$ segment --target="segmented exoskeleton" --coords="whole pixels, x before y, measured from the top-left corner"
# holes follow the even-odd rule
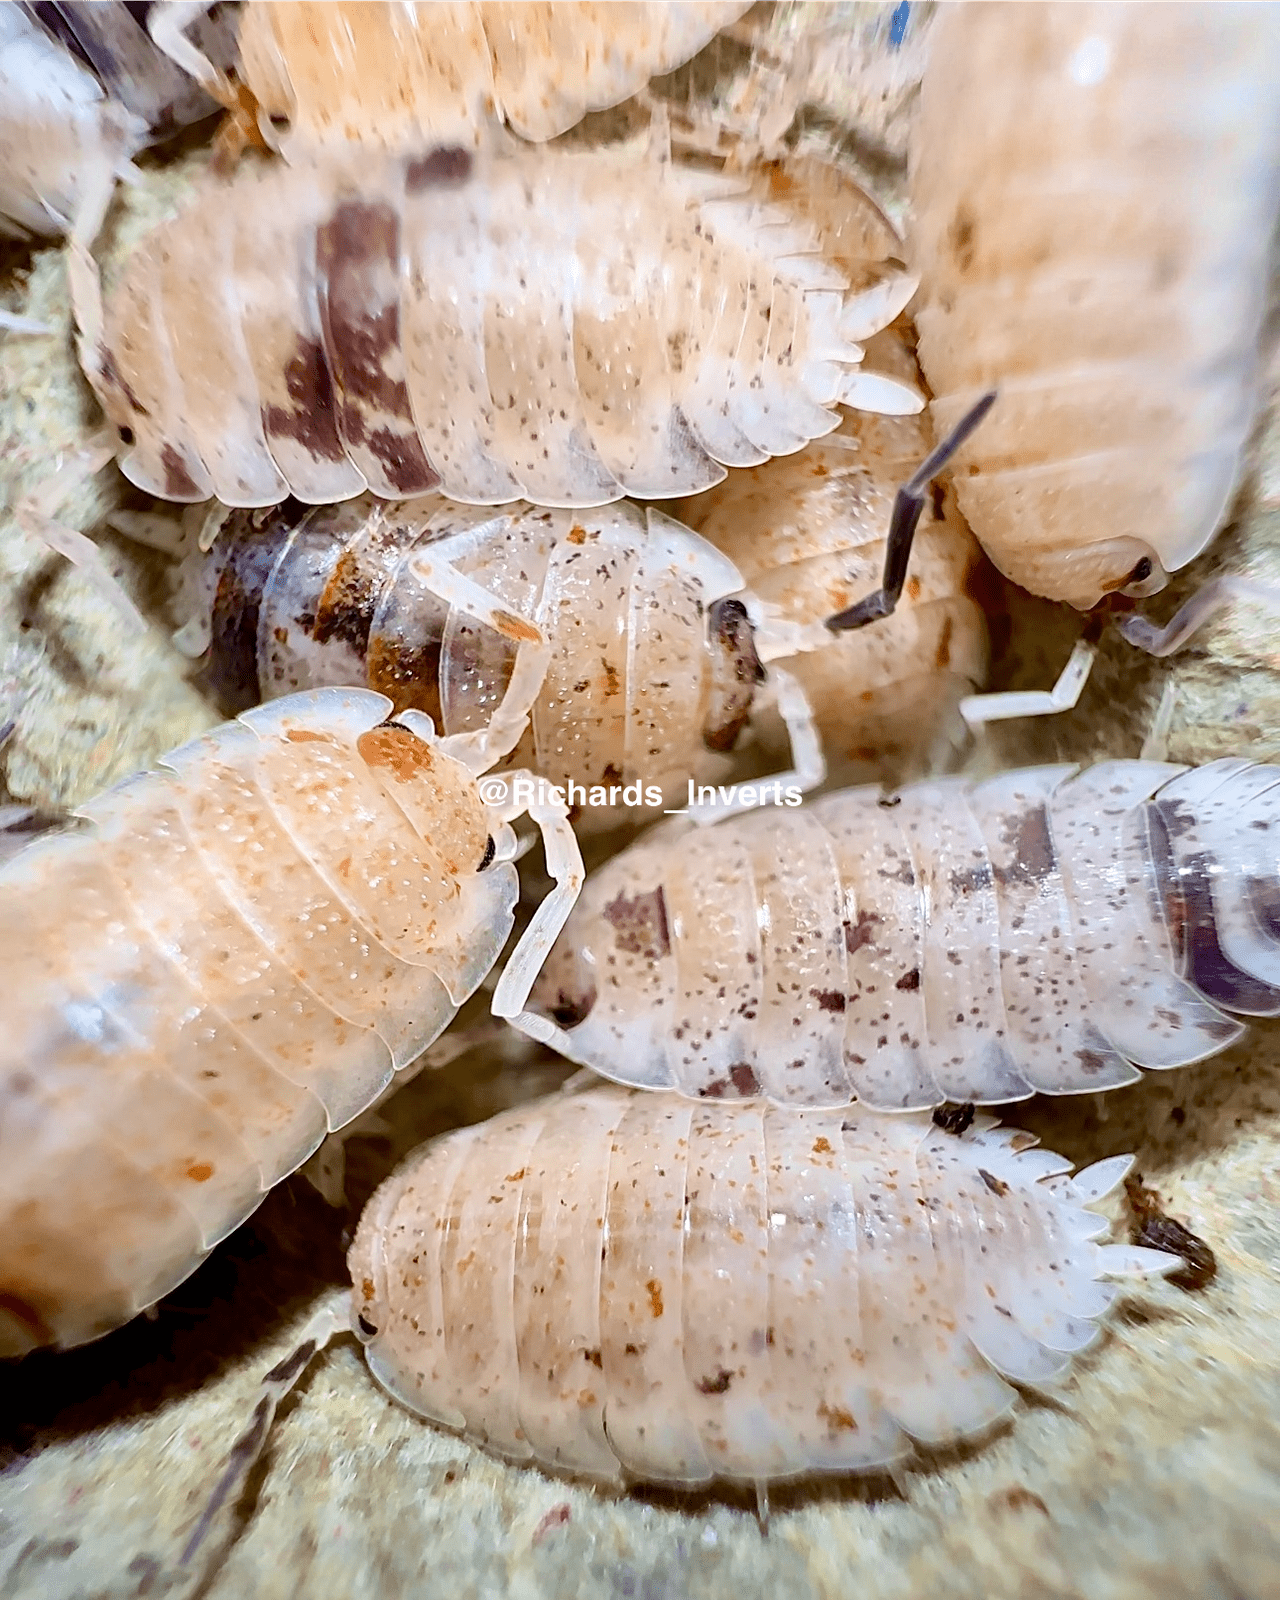
[[[981,555],[958,513],[950,489],[937,486],[914,544],[912,572],[896,611],[867,629],[834,634],[821,626],[828,615],[851,607],[879,585],[895,497],[929,452],[933,442],[926,417],[885,418],[848,411],[838,430],[791,456],[731,475],[724,485],[680,505],[679,515],[734,562],[778,637],[773,660],[796,679],[806,697],[830,772],[872,767],[899,780],[932,769],[958,728],[957,703],[984,683],[986,669],[986,631],[983,612],[969,587]],[[877,369],[910,384],[919,376],[904,331],[895,326],[868,342],[868,358]],[[752,717],[753,728],[772,757],[786,748],[776,720],[764,709]],[[787,655],[781,641],[787,628],[804,648]]]
[[[1244,1031],[1227,1013],[1280,1015],[1280,768],[1227,759],[1193,769],[1139,761],[1111,761],[1081,772],[1057,766],[1007,773],[973,785],[955,778],[910,786],[889,800],[872,788],[833,793],[800,812],[768,811],[682,838],[640,842],[595,872],[534,990],[533,1008],[517,1025],[612,1079],[700,1096],[763,1096],[789,1104],[837,1104],[855,1098],[886,1110],[1098,1090],[1134,1081],[1138,1071],[1190,1064],[1223,1049]]]
[[[500,737],[437,740],[419,712],[386,722],[391,703],[375,693],[325,689],[259,708],[166,756],[162,768],[127,781],[81,809],[91,828],[31,844],[0,871],[0,958],[7,980],[0,1052],[0,1355],[43,1344],[76,1345],[120,1324],[176,1286],[326,1135],[366,1109],[442,1030],[492,967],[511,929],[517,892],[511,808],[485,805],[475,776],[507,748]],[[498,986],[493,1006],[517,1009],[580,881],[581,862],[561,808],[530,806],[545,833],[556,889],[539,910]]]
[[[153,45],[136,14],[140,7],[114,3],[81,3],[0,5],[0,232],[45,235],[64,231],[74,221],[85,198],[110,187],[113,178],[144,145],[216,110],[214,102]],[[206,19],[200,25],[204,45],[217,46],[222,25]]]
[[[319,163],[240,174],[232,184],[203,188],[189,207],[151,233],[127,265],[101,323],[87,287],[80,306],[83,365],[123,443],[122,470],[137,485],[171,500],[266,506],[292,495],[311,504],[342,500],[365,490],[396,499],[440,488],[452,498],[485,505],[520,498],[562,507],[695,492],[723,479],[725,467],[791,451],[839,425],[830,403],[912,412],[923,403],[914,389],[858,367],[863,339],[894,317],[913,287],[905,273],[891,270],[857,293],[819,252],[816,235],[754,199],[747,183],[617,151],[553,151],[476,160],[460,149],[381,163],[365,152],[329,153]]]
[[[287,155],[332,139],[365,140],[402,148],[478,142],[482,130],[496,115],[527,140],[548,140],[569,129],[587,112],[616,104],[641,89],[651,77],[669,72],[699,51],[717,31],[747,10],[750,0],[706,0],[702,3],[582,3],[576,0],[391,5],[365,0],[286,0],[282,3],[244,5],[240,31],[240,76],[256,101],[265,136],[278,141]],[[287,119],[286,133],[271,128],[270,119]]]
[[[193,653],[208,645],[202,676],[228,712],[308,686],[362,682],[389,696],[397,707],[424,710],[446,734],[483,730],[506,690],[527,622],[546,637],[550,653],[527,735],[507,762],[530,767],[555,784],[589,786],[655,786],[683,805],[690,776],[710,783],[727,775],[726,759],[757,698],[773,699],[756,645],[736,568],[672,519],[625,502],[593,512],[553,511],[522,505],[484,512],[426,495],[395,506],[366,497],[334,507],[308,509],[291,502],[271,513],[233,513],[209,556],[198,556],[190,605],[203,626],[183,639]],[[496,609],[486,619],[453,585],[454,572],[480,587]],[[603,801],[584,813],[583,822],[617,820]]]
[[[1109,1158],[1069,1179],[1070,1163],[983,1116],[959,1138],[921,1116],[725,1105],[606,1090],[545,1100],[446,1136],[410,1157],[369,1201],[350,1255],[353,1319],[374,1376],[400,1402],[509,1458],[603,1479],[696,1484],[723,1477],[757,1483],[811,1473],[873,1470],[911,1454],[911,1440],[937,1444],[980,1431],[1012,1408],[1015,1383],[1051,1383],[1092,1340],[1115,1291],[1101,1277],[1169,1271],[1178,1261],[1159,1252],[1097,1243],[1108,1225],[1085,1208],[1120,1182],[1132,1158]]]
[[[937,428],[944,432],[984,389],[999,386],[1000,402],[959,458],[955,482],[961,510],[999,569],[1030,590],[1087,609],[1110,591],[1149,594],[1206,546],[1222,519],[1239,476],[1259,388],[1259,346],[1280,196],[1280,13],[1274,5],[965,5],[941,7],[923,83],[912,174],[921,366],[934,392]]]

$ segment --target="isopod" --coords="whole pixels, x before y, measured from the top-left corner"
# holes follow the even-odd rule
[[[1111,591],[1151,594],[1210,542],[1237,486],[1260,385],[1260,344],[1280,190],[1280,96],[1276,89],[1280,12],[1270,5],[965,5],[940,8],[922,88],[912,175],[916,260],[923,280],[916,313],[921,366],[934,393],[938,427],[943,430],[984,390],[998,385],[1000,402],[957,461],[955,489],[964,516],[1001,572],[1035,593],[1088,609]]]
[[[1106,1089],[1216,1054],[1244,1033],[1230,1013],[1280,1015],[1279,768],[1228,759],[1195,769],[1134,760],[1008,772],[976,784],[950,778],[908,786],[889,801],[873,787],[833,793],[803,810],[749,815],[682,838],[640,841],[592,874],[517,1026],[608,1077],[643,1087],[673,1087],[690,1096],[759,1096],[796,1106],[860,1101],[890,1110]]]
[[[586,112],[615,105],[696,54],[717,31],[747,11],[750,0],[705,0],[701,3],[532,3],[392,4],[288,0],[243,7],[240,31],[240,76],[257,103],[259,119],[287,119],[287,133],[273,135],[286,155],[334,138],[367,141],[403,148],[474,144],[495,114],[526,140],[549,140],[571,128]]]
[[[617,1485],[641,1480],[690,1486],[725,1478],[755,1484],[763,1510],[771,1480],[880,1469],[911,1455],[913,1441],[932,1446],[981,1432],[1013,1409],[1016,1385],[1051,1386],[1092,1341],[1117,1289],[1103,1279],[1168,1272],[1177,1262],[1160,1252],[1100,1241],[1109,1224],[1088,1208],[1122,1182],[1132,1158],[1112,1156],[1068,1178],[1071,1163],[983,1116],[961,1137],[937,1129],[925,1113],[889,1118],[863,1112],[706,1103],[607,1089],[551,1097],[438,1139],[410,1156],[369,1200],[350,1253],[351,1317],[372,1374],[394,1399],[432,1422],[464,1433],[501,1457]],[[328,1310],[271,1376],[233,1471],[239,1477],[264,1437],[274,1403],[340,1321]]]
[[[154,46],[130,6],[114,3],[97,4],[21,5],[14,3],[0,7],[0,231],[45,235],[64,231],[79,215],[83,203],[108,196],[115,177],[142,146],[214,111],[214,102]],[[218,19],[201,19],[202,43],[221,58],[221,25]]]
[[[189,600],[200,631],[182,630],[192,652],[208,643],[201,676],[228,712],[308,686],[365,682],[396,705],[424,710],[447,735],[483,729],[503,695],[527,625],[543,633],[550,652],[526,737],[507,759],[561,785],[572,783],[582,823],[618,821],[618,805],[685,803],[690,775],[710,783],[728,776],[728,753],[758,702],[778,703],[791,728],[804,787],[821,782],[823,768],[807,716],[778,674],[766,680],[770,633],[752,628],[738,570],[709,545],[669,518],[624,501],[596,511],[556,511],[521,505],[480,511],[429,494],[395,506],[365,497],[333,507],[232,513],[210,555],[199,557]],[[458,590],[458,573],[474,590]]]
[[[84,1342],[120,1324],[167,1293],[334,1129],[352,1120],[409,1068],[486,976],[511,930],[518,887],[509,809],[486,805],[475,778],[504,748],[500,736],[436,739],[429,721],[411,710],[389,723],[385,696],[326,688],[257,709],[166,756],[162,768],[124,782],[80,810],[90,828],[31,844],[0,871],[0,956],[6,972],[0,1134],[0,1355]],[[498,984],[493,1007],[516,1010],[580,883],[581,861],[562,807],[529,806],[544,833],[555,888],[539,909]]]
[[[879,584],[896,496],[932,447],[925,416],[888,418],[847,411],[838,430],[791,456],[731,475],[723,485],[678,507],[680,516],[734,562],[764,615],[798,631],[816,628],[823,642],[789,655],[775,647],[772,667],[792,674],[806,697],[830,772],[873,765],[901,776],[916,775],[949,740],[959,699],[981,686],[987,672],[984,613],[972,592],[979,554],[948,489],[938,485],[915,541],[912,573],[896,613],[868,629],[832,634],[820,626],[829,613],[845,611]],[[895,325],[868,342],[868,357],[879,370],[910,384],[918,375],[905,333]],[[771,756],[785,748],[781,729],[766,708],[752,708],[752,726]]]
[[[366,150],[205,186],[193,204],[149,234],[127,264],[102,319],[88,284],[80,296],[81,362],[123,444],[122,471],[138,486],[170,500],[272,506],[289,494],[309,504],[347,499],[366,489],[391,500],[439,488],[452,498],[485,505],[521,498],[558,507],[607,504],[629,493],[655,499],[695,492],[723,479],[726,464],[753,464],[836,428],[832,402],[909,413],[923,404],[914,388],[860,368],[862,340],[893,319],[914,288],[905,271],[887,271],[857,293],[820,253],[815,232],[754,199],[749,183],[619,151],[536,150],[484,160],[457,149],[381,164]]]

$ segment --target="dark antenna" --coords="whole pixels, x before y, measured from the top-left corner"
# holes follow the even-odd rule
[[[887,539],[882,586],[849,608],[826,619],[826,627],[834,632],[854,630],[893,613],[904,587],[913,542],[925,502],[925,489],[985,418],[997,398],[996,390],[985,394],[961,419],[952,431],[929,455],[895,497]]]

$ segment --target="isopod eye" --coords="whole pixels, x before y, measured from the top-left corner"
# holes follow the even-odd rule
[[[357,1319],[358,1328],[361,1334],[369,1338],[377,1337],[379,1329],[372,1323],[362,1314],[358,1314]]]
[[[121,442],[131,447],[135,441],[135,436],[133,430],[127,426],[123,426],[118,429]]]
[[[477,868],[478,873],[484,871],[492,862],[496,854],[496,843],[491,833],[488,837],[484,854]]]
[[[1143,582],[1151,576],[1153,569],[1153,565],[1150,557],[1143,557],[1135,566],[1131,572],[1127,581],[1130,583]]]

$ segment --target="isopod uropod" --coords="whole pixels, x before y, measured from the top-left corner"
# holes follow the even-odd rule
[[[911,785],[890,801],[870,787],[829,795],[804,810],[749,816],[676,840],[640,841],[593,873],[517,1024],[575,1060],[621,1082],[714,1097],[762,1096],[796,1106],[862,1100],[884,1110],[1099,1090],[1136,1080],[1140,1068],[1188,1065],[1223,1049],[1244,1031],[1227,1013],[1280,1015],[1280,883],[1277,879],[1280,769],[1234,759],[1190,769],[1136,760],[1008,772],[973,785],[956,778]]]
[[[734,562],[776,636],[769,670],[792,674],[806,698],[829,771],[868,778],[867,766],[900,779],[928,771],[955,731],[957,702],[980,687],[986,675],[986,629],[982,610],[971,589],[979,550],[956,510],[951,490],[937,485],[914,541],[912,571],[896,611],[869,628],[834,634],[821,625],[829,613],[847,610],[880,583],[896,496],[927,455],[932,444],[926,417],[888,417],[848,411],[838,430],[793,455],[730,476],[723,485],[678,507],[679,515]],[[905,334],[896,325],[868,341],[866,354],[876,369],[911,384],[918,374]],[[752,707],[752,727],[772,758],[786,750],[783,732],[767,707]],[[781,642],[788,629],[799,648],[788,654]]]
[[[485,805],[474,776],[506,749],[499,737],[435,738],[428,720],[412,710],[390,723],[385,696],[326,688],[259,708],[166,756],[162,769],[129,780],[81,809],[92,828],[32,844],[0,871],[0,955],[7,981],[0,1053],[0,1354],[83,1342],[121,1323],[169,1291],[333,1130],[366,1109],[446,1026],[493,965],[511,929],[517,885],[509,810]],[[505,970],[493,1006],[517,1009],[580,881],[581,861],[561,807],[534,806],[556,882]]]
[[[724,1477],[757,1483],[803,1474],[873,1470],[909,1455],[912,1439],[934,1445],[980,1431],[1011,1409],[1015,1384],[1050,1384],[1091,1341],[1115,1291],[1102,1277],[1170,1271],[1177,1261],[1156,1251],[1096,1243],[1108,1224],[1085,1208],[1121,1182],[1132,1158],[1109,1158],[1068,1179],[1071,1163],[983,1116],[959,1138],[922,1116],[707,1103],[607,1089],[539,1101],[439,1139],[407,1159],[369,1201],[350,1254],[353,1323],[377,1381],[414,1412],[468,1434],[502,1456],[607,1481],[644,1480],[690,1485]]]
[[[916,313],[921,360],[941,432],[984,390],[999,386],[999,405],[958,458],[954,483],[961,510],[1000,571],[1034,592],[1087,609],[1113,590],[1150,594],[1205,546],[1219,525],[1239,476],[1258,393],[1272,233],[1280,202],[1280,95],[1276,88],[1280,11],[1269,5],[963,5],[942,7],[931,38],[914,147],[915,254],[922,281]]]
[[[381,163],[364,150],[204,187],[194,204],[150,233],[129,261],[102,317],[88,285],[80,298],[82,365],[123,443],[122,470],[137,486],[169,499],[265,507],[292,495],[311,504],[350,498],[365,489],[394,500],[439,488],[452,498],[485,505],[520,498],[557,506],[606,504],[628,493],[657,498],[695,492],[723,479],[726,464],[753,464],[836,428],[833,401],[895,412],[920,409],[917,390],[861,368],[859,344],[899,312],[915,283],[904,271],[885,272],[857,292],[819,252],[817,234],[753,198],[749,183],[616,151],[535,151],[483,160],[458,149]]]

